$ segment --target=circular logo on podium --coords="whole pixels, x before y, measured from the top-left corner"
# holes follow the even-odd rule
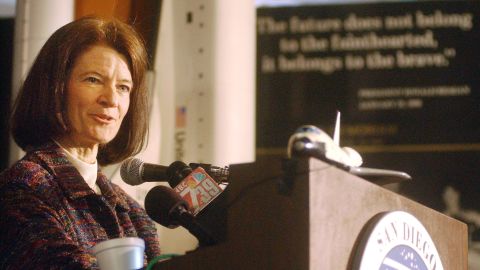
[[[388,270],[392,269],[405,270],[415,269],[416,270],[443,270],[443,266],[440,259],[438,252],[429,234],[421,222],[412,215],[406,212],[400,211],[395,211],[382,214],[374,224],[370,227],[361,244],[363,251],[357,252],[354,265],[354,269],[363,270]]]

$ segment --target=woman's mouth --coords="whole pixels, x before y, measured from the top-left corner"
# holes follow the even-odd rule
[[[103,124],[109,124],[115,121],[115,118],[105,114],[93,114],[92,117],[97,121]]]

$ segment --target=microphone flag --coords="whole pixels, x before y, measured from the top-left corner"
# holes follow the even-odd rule
[[[193,215],[196,215],[218,196],[223,190],[216,182],[212,177],[207,174],[205,170],[201,167],[197,167],[184,179],[176,186],[175,185],[174,189],[189,205]]]

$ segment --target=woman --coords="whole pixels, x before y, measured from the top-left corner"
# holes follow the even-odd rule
[[[48,40],[41,50],[30,71],[17,98],[12,117],[12,134],[17,143],[27,154],[9,169],[3,172],[0,177],[0,269],[94,269],[98,267],[91,248],[100,242],[114,238],[135,236],[144,239],[146,260],[151,260],[160,253],[154,224],[141,207],[118,186],[109,182],[97,167],[119,162],[126,158],[139,152],[143,147],[147,130],[147,107],[144,77],[147,63],[147,57],[142,41],[131,27],[118,21],[106,21],[96,18],[84,18],[68,24],[57,30]]]

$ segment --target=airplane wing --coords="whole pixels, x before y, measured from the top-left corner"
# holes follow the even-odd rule
[[[349,167],[348,170],[351,173],[355,175],[365,179],[375,184],[380,185],[384,185],[394,183],[398,183],[412,180],[411,176],[404,172],[397,171],[393,170],[378,169],[374,168],[360,167]]]

